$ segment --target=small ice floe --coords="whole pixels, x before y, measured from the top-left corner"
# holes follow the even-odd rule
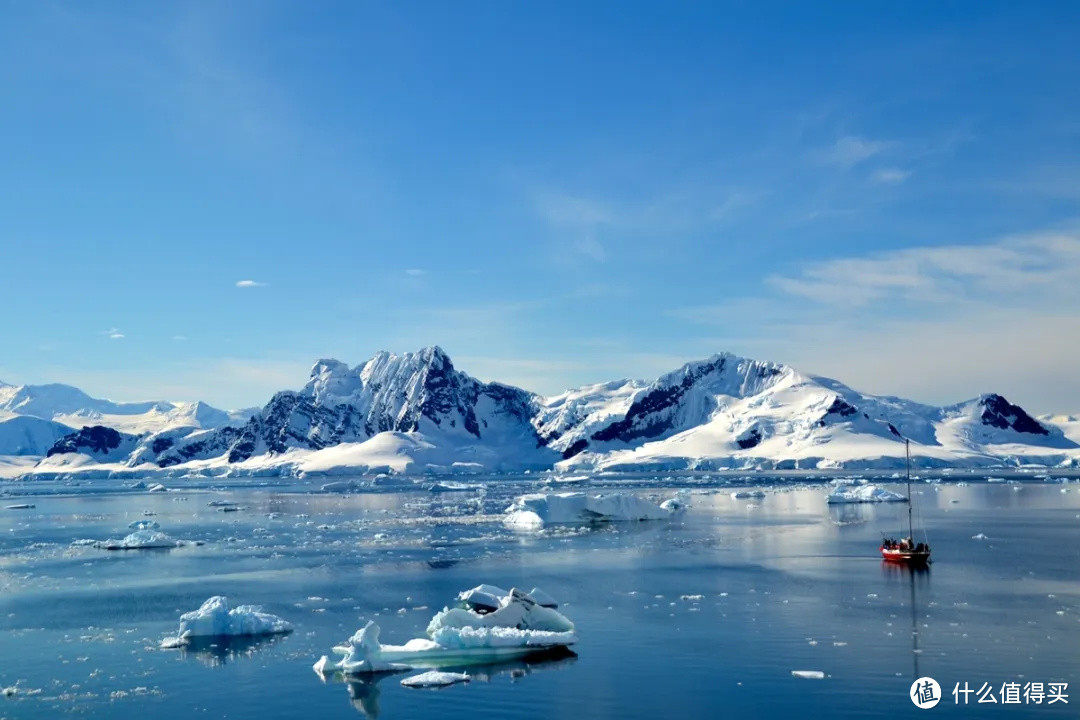
[[[838,487],[827,496],[827,504],[864,503],[891,502],[906,502],[906,496],[872,485],[865,485]]]
[[[684,499],[677,496],[676,497],[670,498],[660,503],[659,507],[673,514],[685,511],[688,506]]]
[[[12,510],[16,510],[35,509],[36,506],[33,504],[13,504],[11,505],[7,505],[5,509]]]
[[[446,481],[436,481],[424,487],[430,492],[436,493],[451,492],[469,492],[484,489],[484,486],[480,484],[474,484]]]
[[[983,533],[979,533],[975,535],[973,535],[971,539],[976,540],[981,540],[985,541],[990,539],[988,536]]]
[[[290,633],[293,629],[290,623],[275,615],[264,613],[259,606],[243,605],[230,609],[227,597],[221,596],[213,596],[206,600],[199,609],[181,615],[178,633],[173,637],[165,638],[161,643],[161,648],[174,648],[188,644],[198,638],[221,637],[251,637]]]
[[[168,488],[164,485],[160,483],[155,483],[146,488],[147,492],[154,493],[168,492]]]
[[[459,594],[456,607],[446,607],[434,616],[427,627],[427,637],[411,639],[402,646],[384,645],[379,642],[379,626],[370,621],[343,645],[332,649],[342,658],[336,661],[323,656],[312,668],[322,676],[329,673],[362,674],[424,667],[433,668],[522,657],[544,650],[567,647],[577,642],[573,623],[552,607],[545,607],[531,595],[514,589],[500,596],[501,589],[490,585],[482,585]]]
[[[327,493],[345,493],[353,491],[365,489],[366,485],[358,481],[352,480],[336,481],[324,484],[320,488],[321,491]]]
[[[793,670],[791,672],[792,676],[805,679],[823,679],[827,676],[823,671],[813,670]]]
[[[764,498],[767,494],[762,490],[743,490],[739,491],[731,492],[731,497],[735,499]]]
[[[219,500],[214,500],[207,503],[208,507],[220,508],[233,507],[238,507],[237,503],[231,501]]]
[[[577,492],[561,493],[538,493],[519,496],[508,509],[503,522],[510,527],[531,529],[540,528],[550,524],[570,524],[581,523],[658,520],[669,519],[682,510],[682,504],[666,508],[632,494],[620,493],[593,495]]]
[[[400,684],[406,687],[419,688],[440,687],[444,687],[458,683],[466,682],[470,682],[470,676],[466,674],[431,670],[420,674],[403,679]]]
[[[549,481],[561,485],[567,485],[580,484],[586,482],[590,476],[587,475],[574,475],[570,476],[556,476],[549,478]]]
[[[119,540],[108,540],[95,543],[95,547],[111,551],[122,550],[161,549],[174,548],[183,546],[188,543],[177,540],[158,530],[158,524],[150,521],[139,521],[130,526],[135,528],[133,532]],[[146,527],[137,527],[143,525]]]
[[[692,595],[681,595],[680,599],[685,601],[696,602],[704,600],[704,595],[700,594],[694,594]]]

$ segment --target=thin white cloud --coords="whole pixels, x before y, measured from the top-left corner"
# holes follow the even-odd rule
[[[239,288],[245,288],[264,287],[266,283],[252,280],[248,279],[249,280],[243,280],[237,281],[235,285]]]
[[[872,178],[877,184],[898,185],[904,182],[911,176],[911,172],[897,168],[882,168],[873,173]]]
[[[734,298],[718,305],[682,308],[669,313],[676,319],[725,332],[736,325],[740,351],[757,357],[787,362],[801,369],[834,377],[863,391],[893,394],[933,403],[955,402],[985,392],[1000,392],[1033,412],[1074,412],[1080,409],[1080,378],[1072,368],[1080,344],[1080,231],[1069,230],[1016,236],[979,244],[913,248],[809,264],[796,274],[768,277],[766,287],[774,292],[754,298]],[[731,337],[714,341],[719,348],[730,347]]]
[[[103,331],[99,334],[103,335],[110,339],[116,340],[118,339],[122,339],[125,337],[124,333],[120,330],[114,327],[107,330]]]
[[[412,277],[418,277],[426,275],[427,271],[422,269],[416,268],[405,269],[405,274]]]
[[[536,192],[533,199],[536,211],[557,233],[560,249],[571,255],[601,262],[609,257],[609,244],[639,234],[677,234],[717,227],[728,223],[734,216],[763,197],[768,193],[712,187],[705,183],[687,183],[664,191],[633,199],[621,199],[617,202],[560,192]]]
[[[991,243],[912,248],[856,258],[842,258],[811,264],[794,276],[771,276],[768,284],[788,294],[820,302],[856,306],[876,302],[908,301],[921,303],[1007,302],[1011,308],[1020,302],[1038,307],[1044,302],[1074,300],[1080,296],[1080,234],[1047,233],[1014,237]]]
[[[832,146],[820,150],[815,153],[817,160],[823,163],[847,169],[851,168],[880,154],[890,147],[893,143],[889,141],[867,139],[862,137],[850,135],[838,138]]]
[[[188,337],[183,335],[174,335],[171,340],[178,341],[184,341],[188,340]]]

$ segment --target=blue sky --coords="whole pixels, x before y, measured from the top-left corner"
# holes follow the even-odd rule
[[[791,363],[867,390],[945,403],[996,390],[1037,412],[1079,412],[1080,278],[1080,6],[1068,3],[828,4],[720,3],[260,3],[6,3],[0,7],[0,138],[0,249],[4,314],[0,379],[12,383],[61,381],[113,399],[202,399],[227,407],[260,404],[276,389],[301,386],[313,359],[332,355],[355,365],[380,348],[399,352],[440,343],[467,372],[545,392],[622,376],[649,377],[720,350]]]

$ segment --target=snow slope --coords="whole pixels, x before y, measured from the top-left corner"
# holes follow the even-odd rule
[[[243,422],[252,414],[252,410],[228,412],[220,410],[202,402],[174,402],[158,401],[131,403],[120,403],[94,398],[77,388],[69,385],[57,384],[15,386],[0,383],[0,413],[28,416],[54,421],[76,429],[90,425],[102,425],[130,433],[152,432],[175,427],[215,428]]]
[[[31,416],[23,416],[0,411],[0,456],[44,456],[58,440],[71,432],[71,428],[60,423]]]

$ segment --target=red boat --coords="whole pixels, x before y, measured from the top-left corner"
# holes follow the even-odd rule
[[[880,548],[881,555],[886,561],[916,565],[924,565],[929,563],[931,554],[929,546],[922,543],[912,546],[906,539],[895,544],[884,543]]]
[[[909,441],[905,438],[905,447],[907,466],[907,494],[909,529],[908,536],[898,541],[888,539],[884,539],[879,549],[884,561],[913,565],[926,565],[930,563],[931,551],[928,543],[915,543],[912,522],[912,511],[910,477],[910,452]]]

